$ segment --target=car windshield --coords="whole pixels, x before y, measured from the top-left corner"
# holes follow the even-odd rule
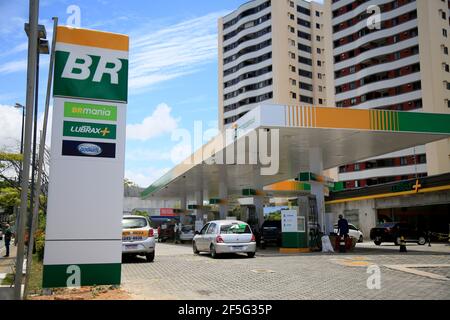
[[[147,220],[144,218],[123,218],[122,221],[122,225],[123,229],[134,229],[143,228],[147,226]]]
[[[182,232],[187,233],[193,231],[193,226],[189,225],[187,226],[183,226],[182,228]]]
[[[380,228],[391,228],[395,227],[396,223],[392,223],[392,222],[390,223],[383,223],[378,225],[377,227]]]
[[[244,223],[232,223],[230,224],[225,224],[220,227],[221,234],[247,234],[251,233],[251,231],[249,225]]]
[[[264,221],[263,227],[266,228],[277,228],[281,227],[281,221],[266,221],[265,223]]]

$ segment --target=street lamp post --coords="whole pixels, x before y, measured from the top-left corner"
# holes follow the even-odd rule
[[[20,153],[23,157],[23,148],[24,132],[25,112],[26,107],[19,103],[16,103],[14,107],[18,109],[22,109],[22,117],[21,136],[20,149]],[[18,207],[16,204],[14,207],[15,220],[15,224],[16,232],[17,234],[17,228],[19,225],[19,220]],[[20,186],[21,180],[21,175],[23,166],[21,161],[20,165],[18,181],[18,182]],[[15,238],[14,244],[17,245],[17,235]]]
[[[20,150],[20,154],[23,154],[23,147],[24,131],[25,113],[25,106],[22,105],[18,103],[16,103],[14,107],[18,109],[22,109],[22,118],[21,135],[21,141]]]
[[[17,229],[18,240],[16,262],[16,270],[14,282],[14,295],[16,299],[22,299],[22,289],[23,269],[25,234],[25,220],[27,213],[28,193],[29,183],[31,146],[34,98],[36,79],[36,53],[38,49],[38,27],[39,5],[39,0],[30,0],[29,5],[29,27],[28,48],[27,71],[26,109],[23,155],[23,163],[21,175],[21,196],[19,216],[19,225]]]

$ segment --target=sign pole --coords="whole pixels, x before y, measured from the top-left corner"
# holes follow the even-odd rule
[[[26,105],[25,126],[23,163],[21,177],[21,198],[19,216],[19,225],[17,229],[18,240],[16,262],[16,268],[14,286],[14,298],[20,300],[22,297],[21,291],[22,287],[25,233],[25,225],[27,213],[28,201],[29,178],[30,172],[30,157],[31,149],[32,129],[33,113],[34,97],[36,81],[36,75],[37,59],[36,52],[38,52],[38,26],[39,4],[39,0],[30,0],[29,5],[29,25],[30,29],[28,41],[28,55],[27,78]]]
[[[49,107],[51,95],[51,90],[53,78],[53,70],[55,53],[58,19],[57,17],[53,17],[53,35],[49,68],[47,88],[45,107],[43,124],[43,128],[41,132],[39,149],[36,185],[34,189],[34,202],[31,225],[27,257],[27,266],[26,270],[28,270],[27,275],[25,280],[24,295],[25,298],[28,292],[29,276],[34,245],[34,236],[37,228],[39,212],[39,208],[40,200],[39,202],[40,195],[45,154],[45,147],[48,123]]]

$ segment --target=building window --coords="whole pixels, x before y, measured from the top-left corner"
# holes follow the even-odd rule
[[[288,16],[290,20],[295,20],[295,16],[293,14],[289,13],[288,12]]]
[[[316,39],[319,43],[321,41],[321,37],[320,36],[316,36]]]
[[[311,97],[300,95],[300,101],[305,103],[312,104],[314,103],[314,99]]]
[[[296,59],[296,57],[295,53],[291,52],[289,52],[289,57],[292,59]]]
[[[318,23],[316,23],[316,29],[321,29],[321,25]]]
[[[323,105],[323,99],[321,98],[318,99],[320,105]]]
[[[288,26],[288,30],[292,33],[295,33],[295,28],[291,27],[293,26]]]
[[[448,33],[446,29],[443,29],[443,36],[446,37],[448,36]]]
[[[322,50],[319,48],[317,48],[317,53],[320,54],[322,53]]]
[[[291,65],[289,67],[292,72],[296,72],[296,67]]]
[[[317,66],[320,66],[318,67],[322,66],[322,61],[318,60],[317,62]]]
[[[316,16],[319,17],[320,17],[321,13],[319,11],[315,11]]]
[[[291,98],[296,100],[297,98],[297,94],[294,92],[290,92],[290,94]]]
[[[297,82],[295,79],[290,78],[290,81],[291,85],[296,86]]]

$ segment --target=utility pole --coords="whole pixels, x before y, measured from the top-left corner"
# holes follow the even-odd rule
[[[53,17],[53,37],[52,41],[49,68],[47,88],[44,116],[43,124],[43,128],[41,132],[38,157],[36,186],[34,189],[34,204],[32,214],[30,232],[29,243],[27,257],[27,270],[31,270],[31,265],[34,242],[34,235],[36,231],[38,223],[40,190],[41,192],[42,174],[44,166],[46,138],[48,123],[49,107],[51,95],[51,91],[53,78],[53,70],[55,55],[55,51],[57,31],[58,19],[57,17]],[[27,296],[29,280],[29,272],[25,280],[24,297]]]
[[[19,301],[22,297],[21,291],[22,287],[23,269],[25,234],[25,221],[27,214],[28,192],[29,186],[30,164],[30,160],[32,133],[34,99],[36,79],[36,52],[38,52],[38,27],[39,5],[39,0],[29,0],[29,26],[28,49],[27,77],[26,98],[25,132],[24,137],[23,164],[21,176],[21,199],[19,215],[19,225],[17,229],[18,243],[17,247],[16,266],[14,289],[14,296]]]

